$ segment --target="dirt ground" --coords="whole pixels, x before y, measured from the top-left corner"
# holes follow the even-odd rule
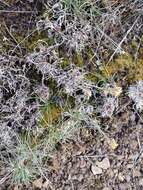
[[[49,168],[49,179],[53,185],[54,189],[63,190],[76,190],[80,189],[85,190],[131,190],[139,190],[143,189],[143,164],[141,152],[142,152],[142,141],[143,137],[142,126],[142,122],[141,115],[136,114],[136,117],[133,113],[133,109],[132,111],[129,104],[127,107],[126,102],[122,106],[120,111],[110,120],[104,122],[105,130],[107,135],[110,139],[114,138],[118,146],[115,150],[112,149],[106,138],[94,131],[85,129],[81,131],[75,141],[70,141],[67,143],[59,145],[59,150],[54,152]],[[98,168],[93,168],[99,164],[103,171],[97,171]]]
[[[87,190],[143,190],[143,171],[142,148],[143,135],[142,126],[143,122],[141,118],[143,116],[138,114],[135,115],[131,107],[131,102],[123,98],[122,102],[123,102],[118,112],[110,119],[104,121],[104,130],[106,137],[100,134],[96,131],[88,129],[83,129],[79,132],[75,138],[64,143],[58,144],[47,162],[47,177],[50,181],[51,187],[49,187],[49,182],[45,181],[42,181],[43,187],[39,184],[34,185],[34,181],[32,186],[27,187],[23,187],[22,189],[48,189],[63,190],[80,190],[78,189]],[[2,190],[16,189],[17,187],[6,185],[8,186],[4,186],[0,188]],[[116,146],[111,146],[110,141],[114,139],[116,142]],[[21,189],[21,187],[17,188]]]

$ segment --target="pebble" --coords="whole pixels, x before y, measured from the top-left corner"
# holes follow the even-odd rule
[[[102,169],[96,166],[97,165],[92,165],[91,168],[92,173],[95,175],[103,174],[102,173]]]
[[[110,168],[110,163],[108,158],[104,158],[101,162],[97,161],[99,162],[96,162],[96,164],[98,167],[103,169],[106,170],[109,168]]]
[[[139,181],[139,186],[142,186],[143,188],[143,179],[142,177]]]

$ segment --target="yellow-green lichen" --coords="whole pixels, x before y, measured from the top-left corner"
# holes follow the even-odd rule
[[[30,53],[37,49],[38,52],[39,44],[43,44],[44,46],[48,46],[53,44],[53,39],[49,39],[47,36],[47,33],[44,31],[40,32],[36,31],[32,33],[32,31],[29,35],[24,32],[22,33],[17,32],[19,31],[13,32],[11,32],[11,34],[7,32],[8,29],[3,25],[1,25],[0,36],[0,42],[1,40],[0,48],[0,52],[3,53],[9,53],[14,51],[15,52],[18,54],[20,53],[22,54],[26,52]]]
[[[107,65],[105,65],[105,69],[102,72],[105,77],[110,78],[116,74],[120,72],[122,72],[126,71],[126,79],[128,83],[131,83],[139,80],[143,80],[143,59],[138,59],[136,62],[131,54],[125,54],[118,57],[110,63]]]
[[[65,57],[62,59],[61,66],[64,70],[66,68],[70,65],[70,61],[68,57]]]
[[[75,53],[73,60],[74,64],[79,67],[82,67],[84,65],[84,61],[82,55],[79,53]]]
[[[61,115],[61,110],[62,112],[61,108],[53,103],[48,102],[48,103],[44,105],[43,109],[41,111],[41,116],[39,124],[41,127],[47,127],[52,124],[56,123],[59,119]]]
[[[35,48],[39,48],[38,45],[41,44],[45,45],[46,46],[50,45],[51,42],[49,40],[46,33],[44,31],[42,32],[36,32],[30,36],[29,37],[27,40],[26,38],[23,42],[24,37],[22,35],[20,36],[21,35],[16,35],[15,37],[18,43],[22,45],[21,46],[25,49],[26,49],[27,52],[33,52]]]

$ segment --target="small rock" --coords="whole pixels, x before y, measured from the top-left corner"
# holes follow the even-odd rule
[[[128,169],[132,169],[133,168],[133,164],[127,164],[126,168]]]
[[[32,184],[33,184],[33,187],[38,188],[42,188],[43,183],[42,185],[42,179],[41,178],[39,179],[34,180]]]
[[[20,188],[16,185],[13,190],[20,190]]]
[[[48,188],[49,184],[49,181],[47,179],[43,184],[43,188]]]
[[[112,190],[110,188],[106,187],[105,187],[101,190]]]
[[[122,190],[126,190],[131,189],[131,188],[130,184],[126,183],[122,183],[120,184],[119,185],[119,189]]]
[[[34,0],[27,0],[31,3],[33,3]]]
[[[97,165],[92,165],[91,168],[92,173],[95,175],[103,174],[102,173],[102,169],[96,166]]]
[[[108,158],[104,158],[101,162],[96,162],[96,165],[100,168],[104,169],[105,170],[109,168],[110,168],[110,163]]]
[[[114,175],[118,173],[118,169],[114,169],[113,171]]]
[[[142,177],[139,181],[139,186],[142,186],[143,188],[143,179]]]
[[[129,182],[130,182],[131,178],[128,174],[126,177],[126,181]]]
[[[114,173],[112,169],[111,169],[108,171],[110,179],[114,177]]]
[[[85,168],[86,166],[87,165],[85,160],[83,159],[81,159],[80,164],[80,168]]]
[[[121,174],[123,173],[119,173],[118,175],[118,179],[123,182],[124,180],[124,176]]]
[[[136,150],[137,146],[138,146],[138,142],[134,140],[131,142],[131,145],[132,149]]]
[[[119,169],[121,167],[122,163],[121,162],[117,162],[117,165],[116,165]]]
[[[133,170],[133,177],[140,177],[141,175],[140,171],[138,170]]]

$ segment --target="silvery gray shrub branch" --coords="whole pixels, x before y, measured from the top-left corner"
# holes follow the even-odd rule
[[[26,75],[28,68],[26,68],[25,64],[21,64],[20,60],[18,63],[16,58],[12,57],[1,56],[0,73],[0,121],[10,127],[16,129],[22,128],[26,129],[26,128],[30,129],[34,124],[35,126],[35,121],[36,117],[35,116],[38,106],[34,109],[32,103],[28,100],[31,98],[32,90],[32,85],[29,79]]]
[[[66,70],[62,69],[60,65],[62,60],[58,59],[60,58],[55,57],[55,60],[53,57],[54,62],[50,63],[45,60],[45,57],[43,60],[43,57],[38,55],[33,54],[33,55],[31,54],[28,58],[27,56],[27,60],[36,66],[37,70],[41,72],[45,78],[46,79],[48,79],[50,77],[56,81],[57,85],[57,86],[61,86],[64,88],[65,92],[66,93],[72,96],[77,90],[91,89],[93,85],[90,81],[87,80],[85,76],[86,74],[86,72],[84,70],[84,69],[76,67],[75,66],[71,64]],[[52,52],[51,58],[54,54]]]

